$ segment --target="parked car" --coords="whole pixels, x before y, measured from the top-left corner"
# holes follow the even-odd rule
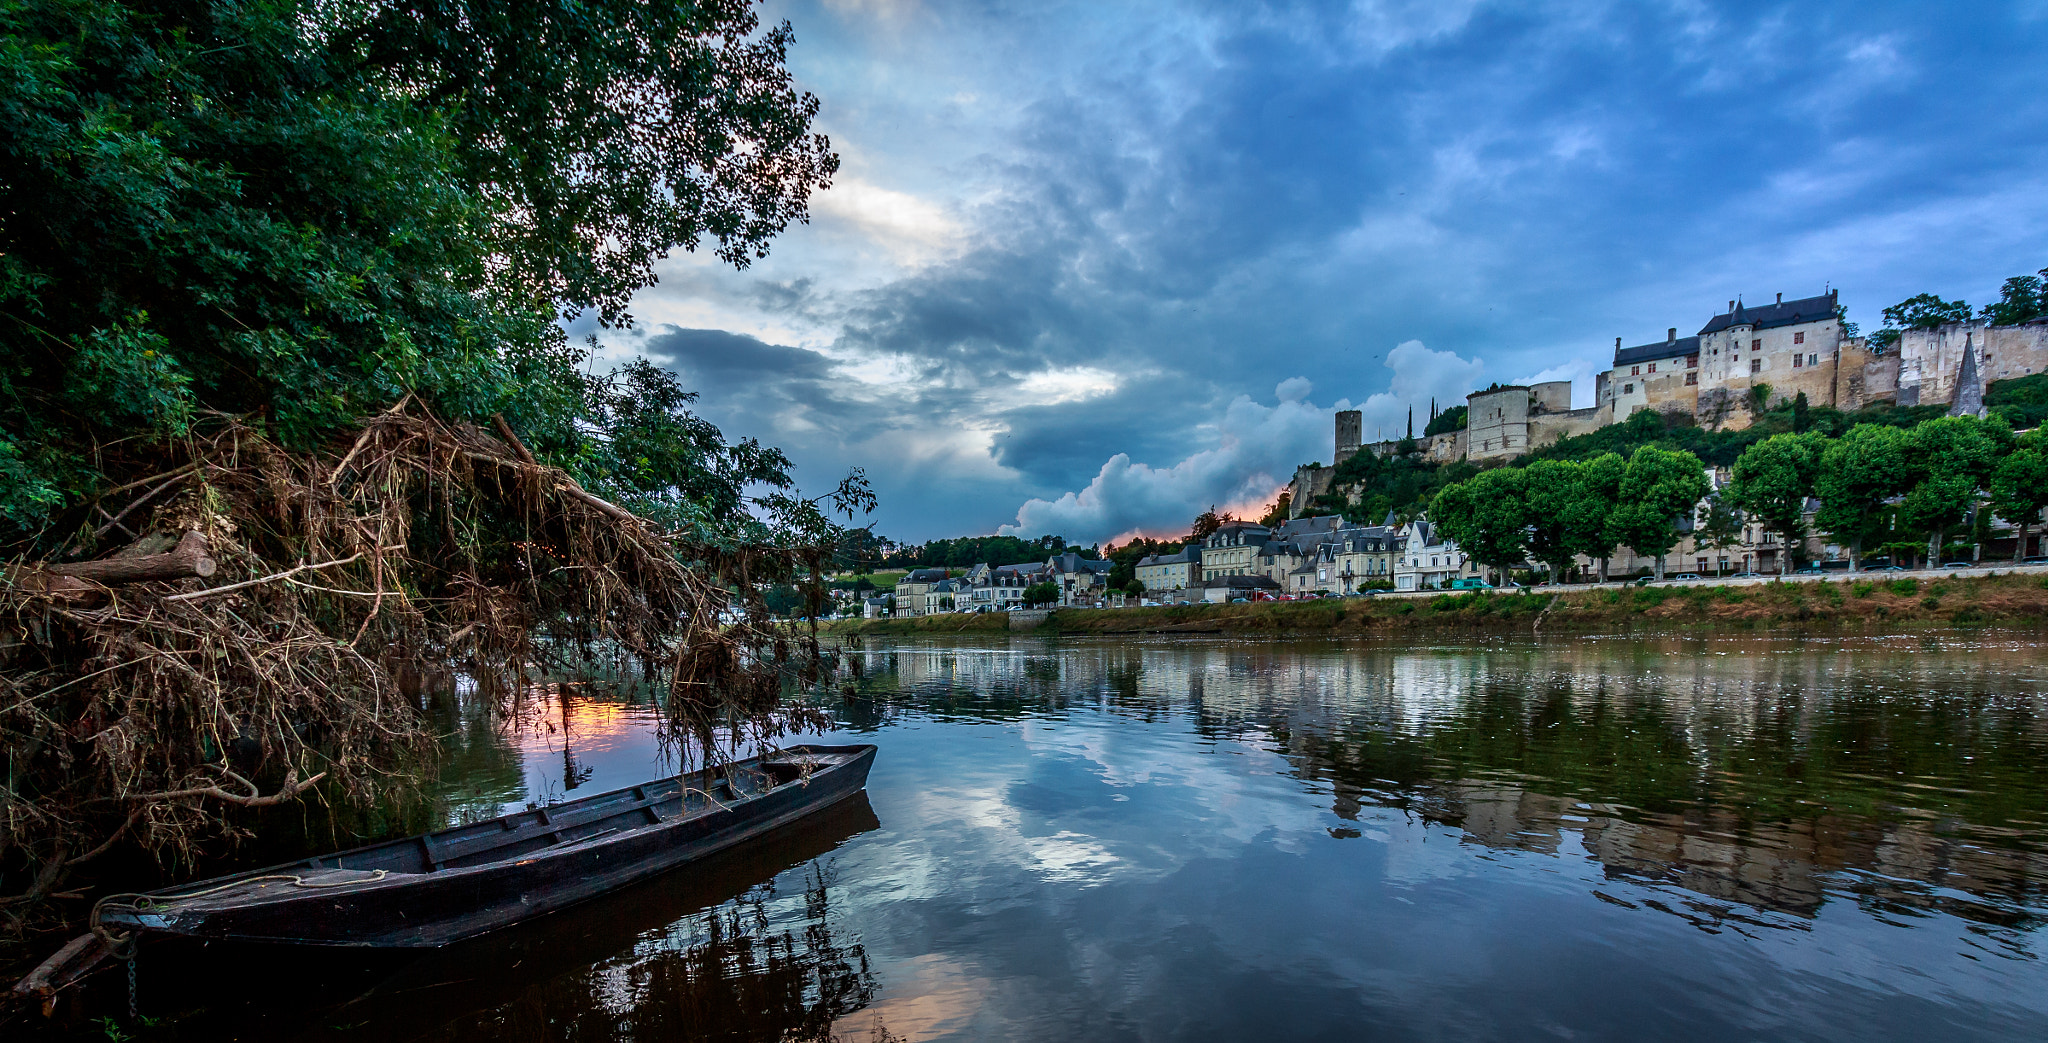
[[[1701,575],[1694,573],[1681,573],[1669,577],[1669,581],[1680,582],[1697,581],[1701,579]]]
[[[1869,565],[1864,567],[1863,572],[1878,572],[1909,571],[1899,566],[1887,564],[1881,565]]]
[[[2021,563],[2024,565],[2037,565],[2048,564],[2048,556],[2035,556],[2024,558]]]
[[[1466,590],[1479,589],[1494,589],[1492,585],[1485,582],[1482,578],[1474,577],[1467,577],[1456,580],[1452,585],[1452,589]]]
[[[1954,561],[1950,562],[1942,563],[1939,567],[1944,569],[1971,568],[1975,566],[1975,562],[1965,561]]]
[[[1794,575],[1822,575],[1826,570],[1819,563],[1812,563],[1795,571]]]

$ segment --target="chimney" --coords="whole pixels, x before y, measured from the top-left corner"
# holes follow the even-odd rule
[[[1732,315],[1735,310],[1736,301],[1732,299],[1728,303],[1728,313]]]
[[[1618,353],[1622,349],[1622,337],[1617,336],[1615,343],[1615,348]]]
[[[1675,344],[1677,328],[1673,327],[1667,329],[1667,345]]]
[[[1776,294],[1776,303],[1782,306],[1783,300],[1783,295],[1781,291]]]

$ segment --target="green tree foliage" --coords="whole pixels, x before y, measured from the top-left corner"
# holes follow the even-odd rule
[[[1989,325],[2000,326],[2016,325],[2041,318],[2048,318],[2048,268],[2044,268],[2035,275],[2016,276],[2006,279],[2002,287],[2000,298],[1996,303],[1984,306],[1979,317]]]
[[[1612,536],[1638,553],[1656,557],[1658,578],[1663,578],[1663,557],[1679,540],[1678,519],[1689,514],[1710,489],[1701,461],[1690,453],[1669,451],[1645,445],[1630,456],[1609,522]]]
[[[1989,506],[1994,513],[2017,526],[2018,534],[2014,556],[2015,561],[2024,558],[2030,526],[2043,510],[2048,508],[2048,448],[2039,432],[2024,437],[2010,454],[1998,462],[1992,473],[1989,485]]]
[[[1291,502],[1291,495],[1286,492],[1282,492],[1263,514],[1258,523],[1268,527],[1277,527],[1284,524],[1288,521]]]
[[[1022,598],[1027,607],[1042,607],[1056,603],[1059,598],[1059,587],[1054,583],[1047,581],[1027,586],[1022,592]]]
[[[1571,509],[1565,520],[1566,540],[1571,550],[1600,563],[1600,579],[1606,580],[1608,562],[1620,539],[1613,521],[1627,470],[1627,461],[1618,453],[1604,453],[1581,463]]]
[[[837,161],[809,127],[818,103],[789,86],[786,25],[761,33],[749,3],[313,4],[168,3],[137,6],[94,0],[33,0],[0,6],[0,354],[0,541],[32,538],[95,495],[109,443],[176,437],[203,415],[255,416],[288,447],[309,448],[411,394],[444,418],[481,420],[502,412],[536,453],[602,486],[651,494],[675,511],[707,489],[755,479],[787,486],[779,454],[747,444],[728,447],[680,408],[688,397],[645,370],[591,383],[553,317],[592,307],[614,322],[661,254],[708,239],[734,264],[759,255],[829,179]],[[639,447],[670,434],[681,439],[648,459],[606,443],[613,435]],[[710,503],[682,513],[715,518]]]
[[[1811,429],[1810,407],[1805,391],[1799,391],[1796,396],[1791,406],[1792,414],[1792,428],[1794,433],[1802,434]]]
[[[1583,487],[1585,465],[1575,461],[1537,460],[1525,468],[1522,496],[1527,508],[1528,533],[1527,542],[1529,556],[1552,567],[1553,576],[1561,581],[1569,569],[1576,549],[1571,521],[1574,511],[1582,509],[1587,493]]]
[[[1423,432],[1425,437],[1454,432],[1461,430],[1465,427],[1468,413],[1468,406],[1462,404],[1445,409],[1430,421]]]
[[[1330,490],[1310,506],[1311,513],[1340,515],[1353,524],[1377,525],[1391,512],[1403,520],[1415,518],[1439,490],[1478,473],[1478,467],[1466,460],[1440,466],[1428,462],[1412,452],[1383,457],[1371,452],[1359,452],[1336,467]]]
[[[2035,428],[2048,421],[2048,372],[2017,378],[1995,381],[1986,387],[1985,402],[1988,412],[2000,416],[2015,430]]]
[[[1484,471],[1470,479],[1445,487],[1431,500],[1429,513],[1432,523],[1474,561],[1499,571],[1518,566],[1527,559],[1528,547],[1525,532],[1531,513],[1526,497],[1527,472],[1521,469],[1498,468]]]
[[[1791,558],[1805,537],[1803,517],[1806,502],[1813,492],[1826,440],[1821,436],[1810,434],[1779,434],[1755,444],[1735,463],[1728,495],[1733,504],[1749,512],[1762,525],[1781,536],[1785,552],[1778,555],[1781,574],[1789,571]]]
[[[1234,520],[1227,514],[1219,515],[1213,504],[1209,509],[1196,517],[1191,527],[1190,542],[1200,542],[1219,530],[1226,521]]]
[[[1908,470],[1913,480],[1901,506],[1901,516],[1908,526],[1928,533],[1929,559],[1940,559],[1945,533],[1961,524],[1976,503],[2000,457],[2011,448],[2011,432],[2000,419],[1981,420],[1971,415],[1933,419],[1913,429],[1908,445]]]
[[[1961,300],[1946,301],[1931,293],[1922,293],[1884,309],[1882,313],[1886,326],[1907,329],[1933,329],[1945,324],[1969,321],[1973,314],[1966,302]]]
[[[1851,546],[1852,568],[1859,567],[1863,547],[1882,544],[1883,529],[1891,513],[1887,501],[1907,488],[1911,436],[1904,429],[1861,423],[1823,448],[1814,482],[1815,494],[1822,503],[1815,523]]]
[[[987,536],[930,540],[925,544],[900,546],[883,559],[883,566],[893,568],[965,568],[982,563],[1000,566],[1044,561],[1049,557],[1072,550],[1084,557],[1095,557],[1095,552],[1085,548],[1070,548],[1063,537],[1047,536],[1031,539],[1008,536]]]

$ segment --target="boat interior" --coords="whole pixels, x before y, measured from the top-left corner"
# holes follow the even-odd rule
[[[422,874],[489,864],[600,839],[631,830],[694,817],[757,798],[856,757],[858,753],[793,746],[768,757],[750,759],[549,806],[313,858],[260,871],[271,876],[306,869],[302,885],[327,886],[380,879],[392,874]],[[183,890],[195,898],[198,890],[223,881],[206,881]],[[158,901],[179,899],[179,890],[155,894]]]

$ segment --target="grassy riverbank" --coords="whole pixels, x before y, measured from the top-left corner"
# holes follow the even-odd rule
[[[1917,624],[1936,626],[2031,623],[2048,620],[2048,578],[2036,576],[1878,578],[1850,577],[1840,581],[1771,583],[1743,586],[1655,586],[1506,594],[1485,591],[1424,597],[1325,599],[1300,602],[1178,606],[1114,610],[1063,610],[1052,613],[1037,632],[1085,634],[1142,633],[1359,633],[1440,630],[1470,631],[1529,629],[1540,623],[1543,630],[1606,628],[1637,621],[1665,625],[1739,628],[1790,622],[1819,622],[1845,626]],[[832,633],[925,634],[1008,630],[1007,615],[987,614],[848,621],[826,625]]]

